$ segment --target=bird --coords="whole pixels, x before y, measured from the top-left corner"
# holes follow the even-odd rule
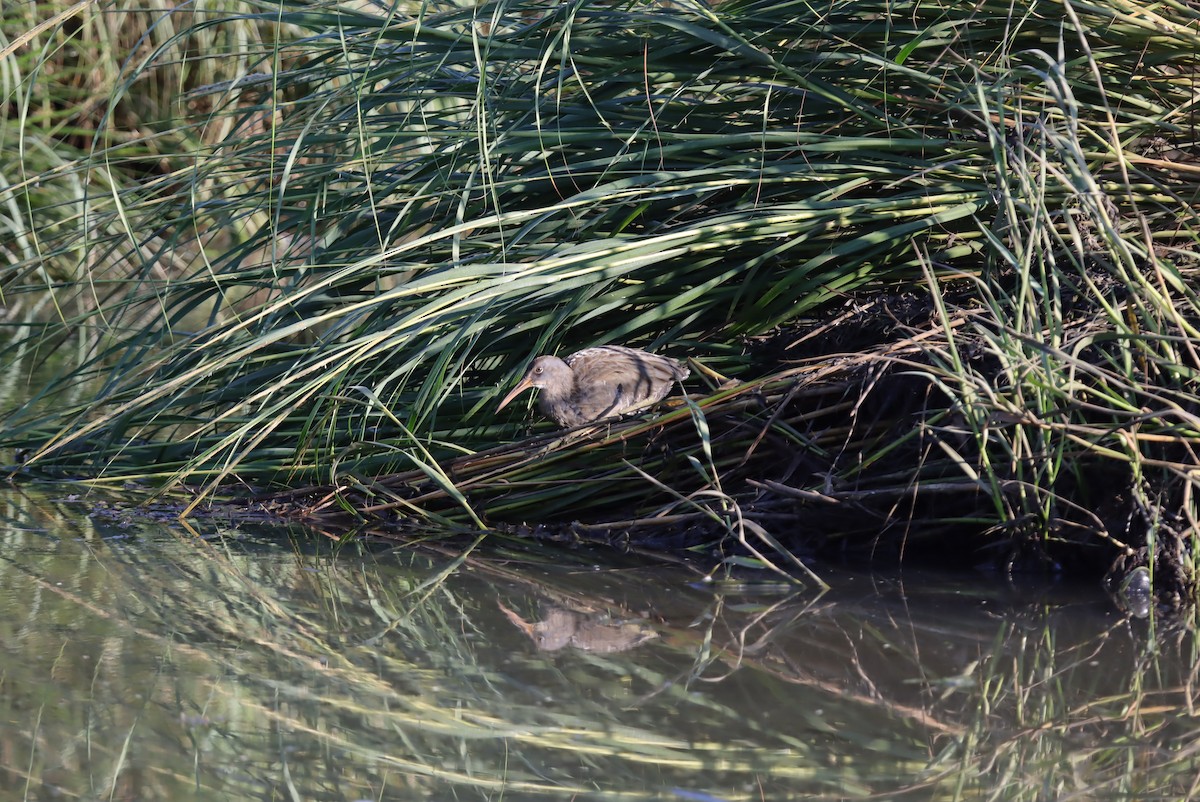
[[[523,377],[497,408],[498,413],[525,389],[540,388],[538,403],[542,413],[568,428],[624,414],[635,407],[659,401],[670,393],[675,383],[687,378],[690,370],[675,359],[624,346],[606,345],[579,350],[563,359],[550,355],[537,356]]]

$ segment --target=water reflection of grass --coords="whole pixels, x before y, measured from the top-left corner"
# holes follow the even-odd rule
[[[562,555],[554,568],[540,555],[474,553],[450,575],[443,572],[453,557],[349,544],[338,555],[296,530],[293,550],[279,550],[280,530],[201,532],[87,519],[76,504],[57,504],[38,494],[4,499],[3,693],[0,698],[0,785],[11,791],[57,784],[70,794],[120,798],[373,798],[669,798],[676,787],[732,800],[885,797],[931,799],[1187,798],[1196,777],[1195,638],[1190,630],[1148,631],[1143,623],[1108,615],[1104,604],[1036,597],[995,587],[944,590],[935,580],[872,589],[858,576],[839,577],[833,592],[818,596],[690,587],[688,574],[627,569],[596,573],[587,554]],[[593,620],[637,622],[658,635],[627,651],[539,650],[499,604],[534,622],[562,609]]]
[[[997,635],[999,648],[980,668],[979,690],[960,699],[962,712],[969,715],[969,728],[956,754],[947,752],[941,759],[956,780],[962,799],[1002,784],[1006,800],[1194,798],[1200,761],[1194,746],[1197,733],[1195,672],[1196,633],[1183,629],[1164,634],[1170,641],[1156,645],[1152,632],[1133,649],[1128,639],[1129,620],[1116,620],[1108,629],[1098,628],[1085,639],[1061,645],[1066,623],[1046,624],[1040,631],[1007,624]]]

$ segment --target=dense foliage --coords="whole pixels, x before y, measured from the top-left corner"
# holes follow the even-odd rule
[[[815,5],[763,0],[719,4],[491,3],[465,8],[279,3],[223,18],[192,19],[146,58],[125,63],[125,90],[174,65],[182,42],[229,24],[289,32],[268,46],[251,47],[233,79],[179,92],[171,134],[192,133],[187,150],[130,187],[88,197],[51,244],[14,259],[5,300],[48,290],[30,277],[44,261],[77,262],[55,319],[25,315],[13,337],[20,355],[70,342],[75,358],[42,398],[13,416],[4,439],[35,450],[27,465],[118,480],[316,487],[297,496],[377,515],[401,509],[472,521],[578,519],[615,528],[734,534],[748,546],[791,554],[835,542],[869,542],[896,552],[970,531],[964,551],[995,543],[1008,560],[1081,554],[1089,564],[1170,565],[1177,590],[1191,581],[1198,427],[1195,127],[1200,11],[1185,3],[848,1]],[[491,410],[534,354],[608,342],[636,345],[696,360],[695,402],[658,422],[623,422],[590,437],[514,443],[525,415]],[[80,164],[96,171],[165,134],[120,141],[109,126]]]

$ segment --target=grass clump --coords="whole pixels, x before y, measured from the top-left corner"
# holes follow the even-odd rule
[[[1190,593],[1193,571],[1196,321],[1194,92],[1200,13],[1185,4],[1149,8],[1115,1],[956,5],[843,1],[818,9],[770,1],[700,5],[489,3],[466,9],[282,4],[245,17],[303,33],[271,48],[269,77],[196,89],[208,109],[176,127],[228,133],[192,145],[190,166],[128,190],[60,241],[126,266],[105,285],[104,302],[70,322],[82,356],[48,393],[64,393],[82,378],[105,375],[96,397],[14,416],[6,440],[37,448],[28,466],[83,471],[109,481],[303,487],[312,506],[374,514],[400,509],[463,522],[576,519],[609,532],[682,530],[692,544],[731,532],[744,547],[793,554],[846,544],[890,551],[997,548],[1005,560],[1172,565],[1174,592]],[[490,411],[532,355],[609,342],[668,351],[742,383],[693,388],[694,405],[656,420],[616,423],[590,439],[517,441],[521,423]],[[132,142],[96,149],[93,159],[117,159]],[[40,342],[66,332],[39,328]]]
[[[57,317],[62,325],[82,324],[95,337],[90,320],[113,313],[111,286],[141,279],[165,280],[198,259],[194,248],[175,248],[153,261],[154,235],[132,229],[126,214],[141,201],[164,198],[163,188],[177,187],[177,173],[191,165],[196,148],[209,148],[229,135],[229,119],[211,119],[213,106],[199,88],[219,83],[241,83],[271,61],[277,39],[289,33],[273,21],[249,13],[252,6],[238,2],[207,3],[203,8],[187,6],[165,11],[99,2],[13,4],[0,21],[0,236],[0,319],[21,326]],[[229,91],[224,98],[234,107],[245,109],[249,92]],[[42,330],[38,334],[57,341],[63,332]]]

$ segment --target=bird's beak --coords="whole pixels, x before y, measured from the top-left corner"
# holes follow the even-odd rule
[[[533,385],[527,374],[518,383],[504,398],[500,403],[496,411],[498,412],[511,402],[515,397],[525,390],[531,388]]]

